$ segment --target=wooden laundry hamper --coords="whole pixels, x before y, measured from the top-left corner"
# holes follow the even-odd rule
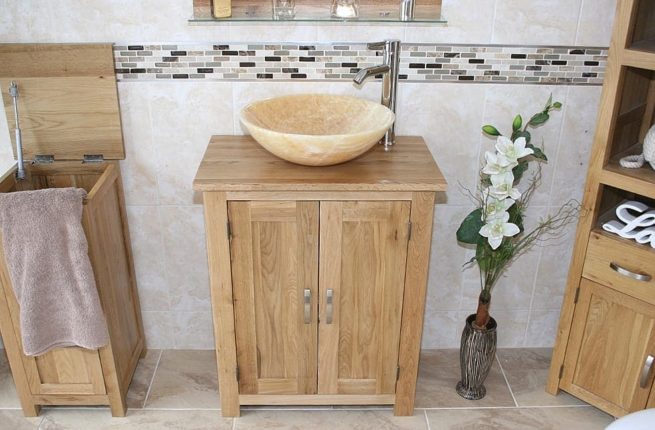
[[[111,45],[37,45],[9,44],[0,46],[0,83],[12,139],[15,121],[11,97],[7,94],[10,82],[15,80],[19,90],[19,117],[26,162],[27,180],[17,181],[13,170],[0,179],[0,193],[32,189],[82,187],[89,193],[84,202],[82,222],[89,246],[89,254],[110,336],[110,344],[98,350],[88,350],[76,347],[59,348],[37,357],[24,356],[22,346],[17,303],[7,269],[3,250],[0,246],[0,329],[23,410],[26,416],[37,416],[41,405],[109,405],[113,416],[124,416],[126,412],[126,394],[139,359],[145,352],[143,329],[137,290],[119,165],[117,159],[125,159]]]

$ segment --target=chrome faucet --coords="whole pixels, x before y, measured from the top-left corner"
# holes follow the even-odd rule
[[[362,85],[368,77],[383,74],[381,103],[388,108],[395,114],[396,112],[396,100],[399,72],[399,64],[401,41],[392,39],[381,42],[370,43],[366,45],[369,50],[382,50],[383,64],[363,69],[358,72],[353,80],[358,85]],[[395,120],[381,142],[384,146],[385,151],[391,150],[391,146],[395,144]]]

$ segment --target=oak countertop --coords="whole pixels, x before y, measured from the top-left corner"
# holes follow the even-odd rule
[[[198,191],[445,191],[447,186],[446,181],[422,138],[405,136],[397,137],[397,143],[390,152],[384,152],[382,145],[378,145],[363,155],[351,161],[334,166],[318,167],[301,166],[283,160],[269,153],[249,136],[212,136],[193,183],[193,188]]]

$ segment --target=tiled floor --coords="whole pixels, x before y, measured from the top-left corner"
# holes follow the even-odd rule
[[[548,369],[550,349],[504,349],[497,352],[497,360],[486,382],[488,395],[481,401],[466,401],[455,394],[454,387],[459,378],[458,350],[424,351],[421,362],[416,402],[417,409],[413,417],[394,417],[389,407],[242,408],[242,417],[235,419],[222,418],[219,409],[214,351],[152,350],[140,363],[131,386],[128,398],[129,411],[127,418],[112,418],[108,408],[45,408],[39,418],[23,418],[4,354],[0,353],[0,429],[32,429],[51,430],[70,429],[91,430],[114,429],[185,429],[200,430],[285,429],[338,430],[342,429],[373,430],[399,429],[404,430],[487,429],[576,429],[602,429],[612,421],[612,417],[564,393],[556,397],[546,394],[543,389]]]

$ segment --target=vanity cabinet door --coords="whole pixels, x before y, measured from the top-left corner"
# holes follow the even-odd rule
[[[649,357],[655,357],[655,310],[652,305],[583,278],[580,285],[580,293],[573,320],[572,329],[561,381],[561,385],[565,390],[586,401],[616,416],[620,416],[646,407],[655,375],[655,362],[649,369]]]
[[[229,202],[229,217],[231,228],[231,253],[237,359],[240,394],[315,394],[317,389],[317,311],[319,202],[285,201],[262,201],[240,202]]]
[[[399,346],[409,228],[410,201],[332,201],[320,203],[320,268],[319,353],[318,390],[320,394],[390,394],[395,392],[397,373]]]

